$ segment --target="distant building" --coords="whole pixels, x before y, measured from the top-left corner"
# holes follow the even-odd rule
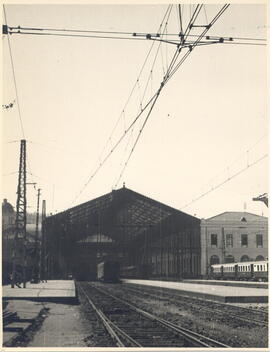
[[[201,220],[201,268],[203,276],[207,276],[210,272],[210,265],[218,263],[243,262],[247,261],[262,260],[268,258],[268,218],[245,212],[225,212],[210,218]]]
[[[12,270],[12,257],[14,245],[14,239],[16,231],[15,225],[16,213],[13,206],[4,198],[2,205],[2,284],[5,284],[9,282],[9,276]],[[27,269],[30,274],[34,259],[35,239],[35,230],[36,226],[35,223],[32,224],[31,221],[34,223],[34,217],[31,213],[32,217],[30,215],[26,227],[26,233],[27,243],[26,247],[27,255]],[[18,266],[22,265],[24,252],[23,248],[23,244],[22,240],[18,240],[17,247],[17,262]],[[27,216],[28,219],[28,213]],[[39,227],[40,230],[40,224]]]
[[[2,208],[2,237],[6,239],[13,239],[14,237],[15,231],[15,227],[16,211],[15,211],[13,206],[6,200],[8,199],[3,199]],[[36,226],[36,213],[27,213],[26,235],[28,240],[28,242],[34,242],[35,240]],[[38,225],[39,233],[39,238],[41,235],[41,216],[39,219],[39,227]]]
[[[4,199],[2,205],[2,229],[3,231],[9,228],[10,228],[14,227],[16,214],[13,207],[7,200],[8,199]]]
[[[44,232],[46,237],[45,250],[47,257],[48,278],[54,279],[67,278],[70,273],[79,280],[92,280],[97,278],[97,264],[105,260],[116,260],[121,264],[123,277],[150,278],[177,280],[184,278],[195,278],[200,276],[200,220],[196,218],[129,189],[125,187],[116,190],[52,216],[47,217],[44,222]]]

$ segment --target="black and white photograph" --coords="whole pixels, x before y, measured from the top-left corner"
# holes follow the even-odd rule
[[[268,349],[268,154],[267,77],[267,40],[269,9],[266,2],[143,3],[53,2],[2,2],[2,167],[2,350],[55,350],[141,350],[236,349]]]

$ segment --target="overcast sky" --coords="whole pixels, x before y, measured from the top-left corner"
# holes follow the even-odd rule
[[[120,188],[125,181],[126,187],[193,215],[206,218],[225,211],[247,211],[266,216],[266,206],[260,202],[253,202],[251,198],[267,191],[267,157],[216,190],[183,208],[188,203],[267,153],[266,78],[266,46],[229,45],[221,44],[198,47],[194,50],[161,92],[122,177],[116,187],[116,182],[146,115],[139,119],[132,133],[127,136],[88,185],[83,187],[95,169],[140,110],[140,103],[145,104],[160,84],[164,73],[176,49],[174,45],[163,43],[150,77],[149,74],[159,43],[155,43],[143,72],[136,84],[139,73],[153,42],[148,40],[121,40],[67,37],[22,35],[14,34],[10,38],[23,125],[27,143],[28,177],[27,182],[36,182],[42,190],[41,198],[47,200],[47,212],[57,212],[112,191],[113,187]],[[156,33],[169,5],[9,5],[5,6],[8,26],[13,26],[107,31]],[[266,38],[266,9],[264,5],[231,5],[210,30],[210,35],[255,38]],[[16,204],[17,171],[19,163],[19,142],[6,143],[22,139],[17,100],[13,109],[3,110],[3,197]],[[3,36],[3,76],[4,86],[3,103],[7,104],[16,99],[7,36]],[[198,18],[201,23],[209,21],[220,9],[222,5],[206,5]],[[179,33],[179,23],[177,9],[175,4],[168,21],[167,33]],[[34,211],[36,206],[36,190],[28,185],[27,192],[28,211]],[[183,20],[186,24],[194,7],[183,5]],[[119,123],[110,141],[106,143],[120,115]],[[134,85],[133,95],[128,105],[124,107]],[[143,101],[144,89],[148,77],[150,78]]]

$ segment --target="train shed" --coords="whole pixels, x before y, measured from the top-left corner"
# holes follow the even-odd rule
[[[64,279],[71,275],[80,280],[95,280],[97,264],[103,260],[118,260],[122,268],[136,268],[132,275],[139,277],[160,278],[165,279],[198,278],[200,274],[200,220],[194,217],[124,187],[52,216],[46,218],[43,224],[43,249],[44,275],[52,279]]]

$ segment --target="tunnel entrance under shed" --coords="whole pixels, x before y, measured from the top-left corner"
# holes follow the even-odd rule
[[[78,280],[95,280],[97,276],[97,266],[99,262],[106,260],[117,260],[120,264],[120,269],[122,277],[171,279],[196,278],[200,276],[200,220],[194,217],[124,187],[100,197],[74,207],[45,219],[43,224],[44,246],[44,256],[46,276],[52,279],[62,279],[67,278],[71,275]]]

